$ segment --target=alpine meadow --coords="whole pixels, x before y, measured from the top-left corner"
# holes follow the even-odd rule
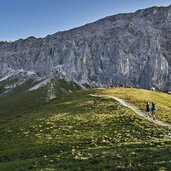
[[[43,38],[30,37],[13,41],[0,41],[0,171],[116,171],[171,171],[171,5],[166,7],[153,7],[139,10],[133,13],[124,13],[106,17],[97,21],[71,30],[58,32]]]

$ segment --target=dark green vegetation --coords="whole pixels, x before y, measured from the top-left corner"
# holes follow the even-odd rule
[[[4,106],[0,106],[4,111],[2,116],[1,114],[0,137],[0,170],[5,171],[25,170],[60,171],[113,171],[117,170],[138,171],[154,171],[171,170],[171,139],[169,138],[170,130],[169,128],[159,126],[147,121],[143,118],[139,117],[130,110],[122,106],[112,99],[108,98],[89,97],[89,93],[117,95],[125,91],[129,93],[121,95],[124,99],[131,97],[135,89],[117,89],[77,91],[73,93],[60,95],[56,98],[48,102],[41,101],[38,103],[34,100],[44,96],[39,96],[46,91],[41,89],[32,92],[28,92],[24,98],[29,96],[28,100],[32,104],[30,109],[24,106],[28,104],[23,104],[23,112],[17,108],[14,110],[12,115],[18,116],[12,119],[3,118],[4,114],[8,114],[9,118],[11,114],[7,112]],[[138,100],[137,104],[146,101],[146,97],[144,97],[144,101]],[[153,93],[155,97],[160,97],[160,94]],[[167,107],[171,111],[170,102]],[[20,91],[22,98],[24,90]],[[11,102],[12,102],[12,95],[9,95]],[[18,103],[18,96],[15,103]],[[167,100],[171,100],[169,95]],[[18,115],[19,110],[22,115]],[[14,93],[18,94],[16,89]],[[33,95],[34,94],[35,99],[32,99]],[[9,102],[6,99],[6,104]],[[136,90],[142,92],[142,90]],[[117,94],[120,90],[121,92]]]
[[[38,83],[35,83],[30,80],[20,86],[18,86],[12,91],[6,95],[0,96],[0,119],[14,118],[29,112],[32,113],[33,110],[40,107],[45,103],[47,102],[49,98],[49,94],[53,94],[52,93],[56,96],[60,96],[64,93],[68,93],[71,91],[79,90],[80,88],[78,85],[72,82],[67,82],[61,79],[52,79],[50,83],[46,86],[40,88],[35,91],[29,91],[30,88],[37,84]],[[4,89],[5,85],[10,85],[15,83],[15,80],[6,80],[2,82],[0,82],[0,94],[4,92],[5,88]]]

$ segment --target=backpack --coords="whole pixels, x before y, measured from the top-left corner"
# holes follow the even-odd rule
[[[155,103],[152,103],[152,110],[156,110],[156,106]]]

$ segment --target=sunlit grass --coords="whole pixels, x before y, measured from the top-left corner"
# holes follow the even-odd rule
[[[167,170],[171,170],[171,142],[168,137],[170,129],[156,125],[138,116],[129,109],[122,106],[117,102],[110,98],[91,97],[89,94],[98,94],[115,95],[119,97],[133,98],[133,91],[128,92],[123,89],[110,89],[101,91],[96,90],[81,91],[73,93],[69,95],[67,94],[53,100],[17,118],[3,122],[0,126],[0,168],[3,170],[47,170],[74,171],[81,170],[92,171],[97,170],[101,171],[116,170],[159,170],[163,169]],[[130,101],[135,106],[143,101],[143,97],[140,97],[140,102],[134,103]]]
[[[166,121],[171,123],[171,95],[164,93],[152,91],[142,89],[124,88],[112,88],[110,89],[106,89],[98,91],[98,93],[107,95],[106,94],[115,96],[119,97],[123,99],[140,109],[145,112],[145,106],[146,102],[149,102],[151,106],[152,101],[153,102],[155,102],[157,107],[157,112],[156,117],[161,120]]]

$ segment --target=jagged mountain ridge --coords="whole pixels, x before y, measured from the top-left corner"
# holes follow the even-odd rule
[[[121,14],[110,16],[87,25],[74,29],[49,35],[44,38],[38,38],[30,37],[24,40],[21,39],[10,43],[0,43],[0,80],[18,70],[22,70],[25,72],[33,72],[39,81],[51,77],[58,76],[70,80],[74,80],[82,84],[88,84],[96,86],[108,86],[122,84],[144,88],[148,88],[152,86],[165,91],[171,91],[171,10],[171,6],[166,7],[154,7],[143,10],[139,10],[135,13]]]

